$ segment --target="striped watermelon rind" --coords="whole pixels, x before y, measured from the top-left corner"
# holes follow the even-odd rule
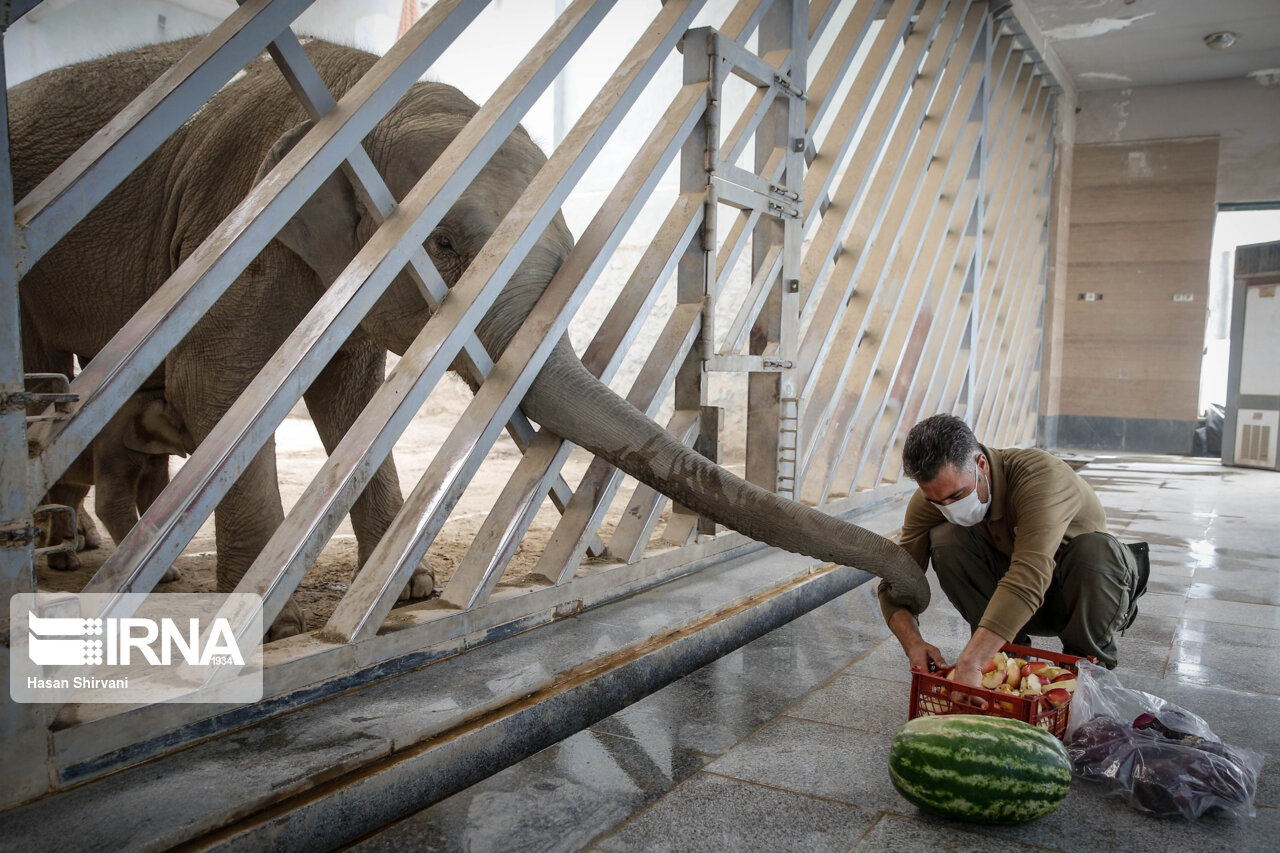
[[[903,726],[893,738],[889,760],[892,783],[902,796],[921,809],[952,818],[974,822],[1000,824],[1025,822],[1044,816],[1058,807],[1069,791],[1072,765],[1064,746],[1047,731],[1014,719],[962,714],[917,717]]]

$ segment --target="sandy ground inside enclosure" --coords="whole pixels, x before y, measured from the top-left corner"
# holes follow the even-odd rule
[[[508,435],[503,432],[427,554],[440,585],[452,575],[522,455]],[[420,413],[397,444],[394,455],[404,494],[409,494],[472,397],[460,380],[450,377],[447,384],[433,396],[434,413]],[[341,525],[294,595],[308,613],[308,626],[313,629],[321,627],[348,587],[357,559],[356,541],[348,517]],[[320,440],[302,408],[290,415],[277,431],[278,474],[286,515],[326,459]],[[216,590],[214,525],[211,518],[204,523],[176,563],[182,578],[156,587],[162,592],[211,592]],[[48,570],[44,557],[36,560],[40,589],[77,592],[115,550],[103,525],[93,515],[93,495],[91,491],[85,507],[95,521],[104,541],[102,548],[80,552],[81,569],[67,573]],[[503,584],[519,584],[533,569],[561,514],[546,500],[543,507],[505,572]],[[575,488],[593,457],[576,448],[562,472],[567,482]],[[624,504],[619,497],[601,534],[610,534]],[[628,480],[618,494],[628,496],[635,481]],[[184,459],[171,459],[171,471],[176,473]]]

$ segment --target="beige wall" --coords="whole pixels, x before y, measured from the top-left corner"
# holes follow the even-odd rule
[[[1075,145],[1072,163],[1067,286],[1062,308],[1062,360],[1055,443],[1066,446],[1186,453],[1196,417],[1219,158],[1219,140],[1203,138]],[[1096,294],[1096,302],[1081,296]]]
[[[1265,87],[1250,78],[1199,83],[1078,93],[1072,139],[1060,145],[1059,250],[1046,312],[1046,345],[1041,404],[1044,442],[1049,446],[1180,451],[1184,426],[1195,421],[1215,203],[1280,202],[1280,86]],[[1100,302],[1081,302],[1080,293],[1102,293]],[[1174,294],[1192,294],[1191,302],[1172,302]]]

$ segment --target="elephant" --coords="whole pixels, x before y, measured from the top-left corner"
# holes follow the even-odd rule
[[[95,511],[117,546],[169,482],[169,455],[186,456],[195,443],[175,409],[165,400],[163,388],[143,388],[131,396],[51,489],[45,502],[75,507],[77,523],[73,533],[67,514],[53,514],[44,533],[45,546],[55,546],[75,536],[78,550],[89,550],[100,545],[99,535],[82,505],[90,487],[95,487]],[[51,569],[62,571],[76,570],[81,566],[75,551],[50,553],[46,561]],[[166,583],[179,578],[172,566],[161,579]]]
[[[37,324],[41,343],[52,350],[94,355],[307,130],[307,118],[275,64],[263,53],[232,79],[32,268],[19,285],[23,308],[36,318],[56,317],[58,305],[74,306],[58,323]],[[695,512],[759,541],[833,563],[861,567],[890,581],[892,598],[918,614],[930,596],[923,573],[898,545],[865,529],[747,482],[687,447],[589,373],[564,337],[558,342],[521,402],[522,412],[547,431],[587,449]],[[335,171],[168,356],[164,364],[166,394],[199,443],[378,226],[340,170]],[[19,199],[192,46],[189,40],[151,46],[48,72],[13,89],[9,95],[15,191]],[[401,272],[303,396],[328,453],[333,449],[383,380],[385,351],[402,354],[433,313],[411,278]],[[547,159],[523,128],[515,129],[423,243],[446,285],[454,286]],[[441,82],[419,82],[384,116],[363,144],[396,198],[403,198],[479,108],[460,91]],[[268,441],[215,509],[218,590],[230,592],[283,519],[272,443]],[[501,355],[575,243],[562,215],[557,214],[474,331],[495,361]],[[390,455],[350,509],[358,543],[358,566],[363,564],[403,502]],[[370,54],[316,39],[306,39],[304,50],[335,97],[341,97],[378,59]],[[301,610],[292,604],[277,618],[271,637],[304,631]],[[93,311],[72,315],[87,292],[99,294]],[[428,567],[419,567],[413,580],[431,582]]]

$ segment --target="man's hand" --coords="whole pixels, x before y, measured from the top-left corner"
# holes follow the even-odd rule
[[[969,642],[958,658],[952,678],[956,683],[977,687],[981,686],[981,668],[989,662],[994,654],[1001,649],[1005,641],[1001,636],[985,628],[979,627],[974,632]],[[971,694],[955,691],[952,695],[952,699],[956,704],[969,705],[979,709],[985,709],[987,705],[986,700]]]
[[[908,657],[911,666],[919,666],[926,672],[931,670],[931,664],[939,668],[946,666],[946,662],[939,649],[925,641],[921,635],[914,617],[907,610],[903,609],[895,612],[890,619],[889,627],[899,641]]]
[[[905,649],[911,666],[920,668],[927,673],[947,666],[945,659],[939,649],[921,639],[918,643],[913,644],[910,648]]]

